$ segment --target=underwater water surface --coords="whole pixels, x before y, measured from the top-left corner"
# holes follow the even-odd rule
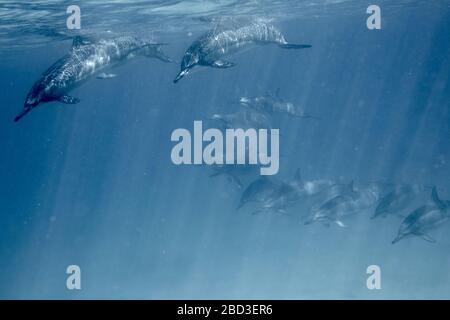
[[[0,11],[0,299],[446,299],[450,299],[450,222],[445,221],[450,214],[450,1],[379,1],[325,0],[107,1],[85,1],[81,2],[81,30],[68,30],[66,25],[68,1],[1,1]],[[280,129],[280,165],[278,174],[264,178],[250,168],[227,169],[201,165],[173,165],[171,133],[179,127],[192,131],[194,120],[202,120],[208,128],[224,125],[213,116],[250,110],[242,102],[242,97],[264,97],[301,107],[304,116],[293,116],[285,112],[263,114],[271,127]],[[73,49],[73,39],[111,39],[127,35],[153,43],[162,43],[163,52],[177,63],[142,57],[122,63],[99,80],[94,76],[69,92],[80,102],[68,105],[57,101],[43,103],[18,122],[12,121],[24,106],[28,92],[50,66]],[[275,45],[260,45],[226,59],[236,65],[226,68],[196,67],[178,83],[173,83],[187,48],[205,32],[235,27],[237,21],[263,21],[278,28],[289,42],[312,45],[301,50],[286,50]],[[427,220],[417,220],[413,232],[393,245],[401,226],[409,227],[415,210],[425,205],[443,220],[432,231],[425,230]],[[66,289],[66,267],[77,264],[81,270],[81,290]],[[368,30],[366,8],[373,3],[381,7],[381,30]],[[366,285],[369,265],[379,265],[381,272],[381,290],[369,290]],[[261,194],[257,201],[242,204],[242,197],[252,184]],[[387,213],[373,216],[384,205],[391,206]],[[310,190],[323,181],[324,187],[318,194]],[[278,192],[263,193],[265,187]],[[431,193],[437,191],[439,202]]]

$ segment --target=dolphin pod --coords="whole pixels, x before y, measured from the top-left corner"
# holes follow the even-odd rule
[[[353,183],[345,184],[340,181],[321,179],[304,181],[297,170],[293,179],[285,180],[272,177],[258,177],[245,186],[249,176],[256,175],[254,167],[230,166],[217,166],[212,176],[225,176],[243,190],[237,209],[253,204],[256,208],[252,213],[270,212],[286,214],[298,204],[306,204],[309,208],[303,224],[308,225],[318,222],[327,226],[333,224],[345,228],[350,217],[369,211],[371,219],[390,216],[402,218],[396,237],[392,240],[393,244],[412,236],[419,237],[429,242],[437,242],[429,233],[433,230],[442,227],[450,218],[450,200],[441,200],[435,187],[431,190],[431,202],[412,208],[417,197],[428,188],[417,185],[400,185],[393,188],[384,188],[377,184],[361,185],[355,188]],[[151,57],[168,63],[175,62],[162,51],[162,43],[152,43],[132,36],[124,36],[115,38],[95,41],[78,37],[74,37],[72,47],[67,54],[50,66],[34,84],[26,97],[22,111],[14,119],[15,123],[41,104],[55,101],[66,104],[79,104],[79,99],[70,95],[71,91],[92,78],[103,79],[111,79],[117,77],[110,69],[137,57]],[[229,56],[252,47],[272,44],[284,49],[296,49],[311,48],[308,44],[290,44],[278,29],[269,23],[260,21],[254,21],[250,23],[224,28],[218,28],[204,34],[190,45],[183,56],[180,70],[173,82],[177,82],[197,66],[205,66],[222,69],[232,67],[236,64],[227,60]],[[214,114],[211,119],[220,122],[224,128],[266,128],[271,126],[271,117],[275,114],[284,114],[294,118],[304,118],[319,119],[294,103],[282,99],[277,91],[275,95],[241,96],[237,102],[243,109],[235,113],[225,114]]]
[[[366,215],[367,219],[390,216],[402,218],[397,234],[391,244],[394,244],[405,238],[415,236],[430,242],[437,241],[428,233],[441,227],[450,220],[450,201],[440,199],[436,187],[432,187],[431,202],[419,206],[417,200],[422,201],[421,195],[425,195],[429,188],[421,185],[408,185],[388,186],[376,183],[362,184],[355,186],[353,182],[346,184],[339,180],[302,180],[298,169],[293,179],[286,180],[273,177],[258,177],[245,187],[240,185],[242,191],[237,210],[252,204],[251,213],[279,213],[290,216],[290,211],[298,212],[297,205],[306,206],[307,211],[302,213],[302,219],[305,225],[320,223],[327,227],[332,224],[345,228],[352,217]],[[234,178],[239,179],[239,172]]]
[[[175,62],[161,51],[162,43],[153,43],[129,36],[124,36],[111,39],[94,41],[77,36],[73,41],[72,49],[63,57],[57,61],[43,73],[41,77],[36,81],[27,95],[22,111],[15,117],[14,122],[18,121],[40,104],[55,101],[67,104],[76,104],[81,100],[69,95],[70,91],[93,77],[100,79],[108,79],[115,78],[116,74],[105,72],[109,69],[138,56],[152,57],[167,62]],[[252,46],[271,44],[287,49],[299,49],[312,47],[309,45],[288,43],[282,33],[272,25],[266,22],[256,20],[251,22],[227,28],[215,29],[206,33],[193,43],[185,53],[181,63],[181,70],[173,82],[178,81],[187,74],[193,67],[198,65],[219,68],[227,68],[235,65],[223,58]],[[277,109],[284,109],[292,115],[303,116],[294,112],[291,105],[277,102]]]
[[[26,98],[23,109],[15,118],[14,121],[18,121],[41,103],[56,101],[67,104],[77,104],[80,100],[69,95],[70,91],[96,75],[98,79],[107,79],[115,77],[115,75],[104,71],[136,57],[141,56],[155,58],[167,62],[173,62],[169,57],[165,55],[161,49],[161,44],[147,42],[137,38],[128,36],[124,36],[108,40],[92,41],[77,37],[74,38],[71,50],[64,56],[47,69],[35,83],[29,92]]]

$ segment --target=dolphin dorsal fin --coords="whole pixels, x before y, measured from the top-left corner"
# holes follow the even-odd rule
[[[348,188],[349,192],[353,193],[355,192],[354,187],[354,180],[353,180],[348,184]]]
[[[440,199],[438,195],[437,189],[434,185],[432,189],[431,197],[433,201],[439,208],[439,209],[444,210],[446,207],[446,203]]]
[[[301,172],[300,168],[297,168],[296,173],[295,171],[295,175],[294,177],[295,181],[300,182],[302,182]]]
[[[275,96],[276,98],[281,99],[280,91],[281,91],[280,87],[278,87],[275,92]]]
[[[279,87],[274,91],[269,91],[267,95],[270,98],[275,100],[284,101],[281,97],[280,92],[281,89]]]

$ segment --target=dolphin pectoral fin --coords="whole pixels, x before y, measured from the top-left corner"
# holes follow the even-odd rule
[[[76,104],[80,102],[80,99],[66,95],[59,97],[58,101],[67,104]]]
[[[33,109],[30,108],[25,108],[14,118],[14,122],[17,122],[29,112]]]
[[[305,44],[293,44],[287,43],[285,44],[279,44],[278,46],[284,49],[301,49],[313,47],[311,45]]]
[[[235,63],[230,62],[228,61],[220,60],[216,60],[210,64],[211,66],[212,67],[224,69],[225,68],[229,68],[235,66]]]
[[[420,237],[426,241],[430,242],[431,243],[436,243],[436,240],[427,234],[423,233],[419,233],[421,234],[415,234]]]

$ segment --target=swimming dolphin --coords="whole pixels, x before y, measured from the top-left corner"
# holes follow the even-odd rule
[[[15,117],[14,122],[18,121],[29,112],[40,104],[53,101],[58,101],[67,104],[75,104],[79,102],[79,99],[68,95],[70,91],[84,82],[97,74],[137,56],[153,57],[166,62],[173,61],[165,55],[161,49],[161,44],[151,43],[129,36],[123,36],[117,38],[92,42],[79,37],[74,37],[72,49],[65,56],[60,59],[44,72],[40,79],[34,84],[26,98],[22,112]]]
[[[283,182],[273,177],[262,176],[257,179],[248,185],[246,189],[244,190],[239,203],[237,210],[241,208],[246,204],[250,202],[254,202],[263,203],[267,199],[272,197],[276,194],[283,184]]]
[[[375,186],[370,186],[366,188],[362,188],[359,190],[354,190],[353,182],[349,184],[347,192],[344,192],[325,202],[318,206],[313,207],[311,210],[311,216],[310,220],[306,221],[305,224],[310,224],[314,222],[323,222],[327,226],[331,221],[341,227],[346,227],[342,220],[345,217],[362,211],[367,209],[371,206],[375,204],[379,196],[379,189]]]
[[[279,187],[275,189],[272,193],[261,202],[261,207],[251,214],[255,214],[263,212],[272,212],[284,214],[287,214],[287,209],[291,206],[295,204],[300,198],[295,188],[292,184],[286,183],[282,183]]]
[[[450,216],[450,201],[444,201],[439,198],[436,188],[433,186],[432,195],[433,203],[421,206],[408,215],[402,222],[400,226],[396,237],[392,242],[393,245],[405,237],[412,236],[418,236],[429,242],[436,242],[436,240],[429,235],[428,232],[437,228],[449,220]]]
[[[269,95],[250,97],[241,97],[238,102],[243,106],[248,108],[271,115],[277,113],[284,114],[288,115],[292,117],[302,118],[321,119],[317,117],[306,113],[303,109],[296,105],[291,102],[287,102],[279,96],[279,92],[278,89],[275,95]]]
[[[293,206],[306,197],[319,193],[332,185],[332,183],[324,180],[303,181],[300,174],[300,170],[298,168],[292,180],[276,180],[272,178],[269,180],[265,177],[258,179],[249,185],[242,195],[241,202],[239,207],[250,201],[258,203],[259,207],[254,213],[265,212],[276,212],[285,214],[287,209]]]
[[[225,129],[237,129],[239,128],[245,130],[253,128],[254,129],[270,129],[271,127],[270,120],[263,114],[256,112],[252,110],[247,110],[243,111],[239,111],[235,113],[227,114],[214,114],[211,119],[220,121],[223,125]]]
[[[218,68],[228,68],[234,66],[235,64],[224,59],[228,56],[246,49],[250,47],[258,45],[275,44],[284,49],[299,49],[312,47],[311,45],[299,44],[292,44],[288,43],[280,31],[271,24],[261,21],[254,21],[254,22],[227,28],[222,28],[210,31],[206,33],[192,43],[185,53],[181,63],[181,70],[174,80],[174,83],[178,82],[181,78],[188,74],[191,69],[197,65]]]
[[[388,215],[400,215],[401,211],[407,208],[411,203],[419,192],[423,190],[422,186],[416,185],[404,185],[396,187],[392,191],[381,197],[375,209],[375,214],[370,218],[373,219],[379,217],[385,217]]]

